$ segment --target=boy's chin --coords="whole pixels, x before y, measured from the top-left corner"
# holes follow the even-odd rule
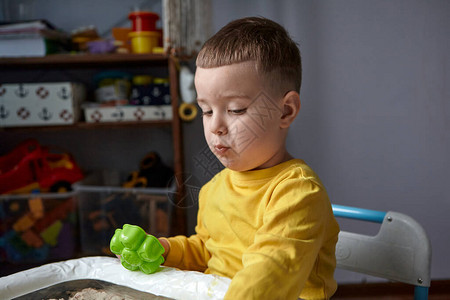
[[[219,159],[223,166],[233,171],[242,172],[248,171],[251,170],[251,166],[250,168],[248,165],[240,163],[235,161],[225,160],[223,161]]]
[[[234,171],[241,172],[250,171],[258,168],[258,166],[253,163],[250,162],[242,157],[239,157],[239,155],[234,156],[228,155],[230,156],[224,156],[216,155],[216,157],[224,167]]]
[[[235,161],[222,157],[218,157],[220,156],[217,157],[220,162],[224,167],[234,171],[240,171],[239,166]]]

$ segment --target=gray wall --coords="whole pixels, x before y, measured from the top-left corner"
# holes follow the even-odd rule
[[[445,0],[406,0],[286,1],[225,1],[213,0],[213,33],[232,19],[253,15],[269,17],[285,26],[300,45],[303,57],[304,77],[301,94],[302,109],[288,137],[288,146],[292,154],[306,160],[319,174],[327,187],[333,203],[386,211],[391,210],[408,214],[420,222],[430,236],[433,248],[432,279],[450,278],[450,261],[446,258],[450,246],[448,213],[450,209],[447,171],[449,167],[450,130],[449,103],[450,94],[448,73],[450,45],[450,2]],[[90,24],[97,25],[101,33],[117,23],[127,24],[126,15],[132,5],[142,3],[160,9],[159,1],[75,1],[40,0],[36,9],[37,17],[46,18],[67,30]],[[201,122],[198,118],[194,122],[184,124],[185,158],[187,172],[192,173],[200,185],[212,175],[214,168],[205,168],[204,144]],[[337,275],[339,282],[367,280],[367,277],[338,271]],[[116,141],[119,150],[129,143],[137,147],[136,136],[121,135]],[[195,226],[196,206],[189,208],[190,233]],[[361,224],[345,223],[344,230],[361,230]],[[86,10],[86,3],[96,4]],[[362,228],[370,233],[376,229]]]
[[[302,109],[289,135],[288,146],[294,155],[304,158],[322,177],[333,203],[386,211],[391,210],[408,214],[420,222],[428,233],[433,246],[432,278],[450,278],[450,262],[446,257],[450,246],[448,214],[450,210],[449,184],[450,114],[449,54],[450,50],[450,1],[411,1],[401,0],[389,1],[349,0],[344,1],[245,1],[214,1],[214,23],[216,31],[232,19],[252,15],[261,15],[279,22],[287,28],[295,40],[299,42],[304,64],[304,79],[301,93]],[[363,280],[361,276],[338,271],[338,279],[342,281]],[[343,229],[359,231],[361,224],[349,224]]]

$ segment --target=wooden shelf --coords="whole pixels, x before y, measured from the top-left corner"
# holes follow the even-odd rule
[[[92,129],[111,128],[134,127],[138,126],[147,127],[170,127],[172,124],[172,120],[157,120],[155,121],[144,121],[136,122],[132,121],[126,122],[108,122],[94,123],[80,122],[70,125],[62,125],[40,126],[31,126],[9,127],[0,127],[0,131],[37,131],[35,130],[44,131],[50,131],[55,130],[59,131],[61,130],[84,129]]]
[[[69,67],[74,68],[95,67],[111,65],[128,65],[142,65],[142,64],[154,66],[167,66],[169,56],[162,54],[55,54],[42,57],[28,57],[6,58],[0,58],[0,65],[2,69],[33,68],[54,68]]]

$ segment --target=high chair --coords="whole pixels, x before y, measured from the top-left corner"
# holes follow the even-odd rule
[[[426,233],[419,223],[410,217],[401,213],[393,212],[384,212],[339,205],[332,205],[334,215],[338,218],[345,218],[378,223],[382,224],[376,236],[367,235],[344,231],[340,232],[336,250],[337,268],[343,269],[409,284],[414,285],[414,300],[428,299],[428,291],[430,284],[431,254],[431,245]]]

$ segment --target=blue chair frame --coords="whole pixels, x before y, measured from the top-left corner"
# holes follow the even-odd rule
[[[332,207],[335,217],[378,223],[381,224],[380,230],[375,236],[371,236],[341,231],[336,249],[337,268],[340,268],[414,285],[414,300],[428,300],[430,282],[431,256],[431,244],[423,228],[413,219],[403,214],[394,212],[385,212],[354,207],[333,204]]]

